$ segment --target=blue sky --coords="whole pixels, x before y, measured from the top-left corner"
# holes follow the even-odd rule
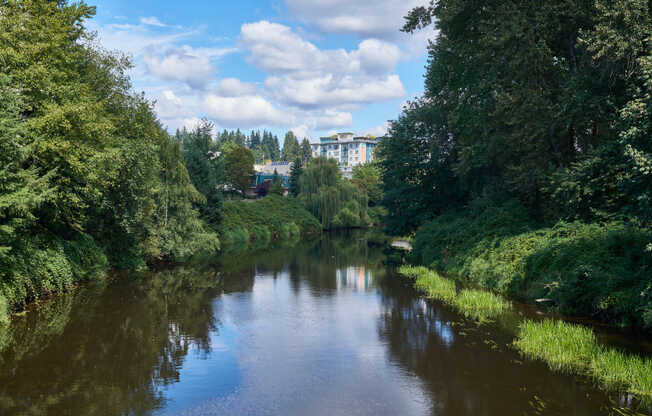
[[[98,32],[100,43],[109,50],[120,50],[131,55],[135,65],[131,75],[134,87],[156,102],[158,116],[171,132],[182,126],[192,127],[202,116],[211,119],[218,129],[268,129],[280,134],[292,129],[298,136],[313,139],[337,131],[379,135],[384,133],[387,121],[397,117],[404,102],[422,93],[427,39],[435,37],[431,29],[407,36],[399,31],[404,15],[415,6],[427,4],[429,0],[242,0],[236,1],[101,0],[89,3],[97,5],[97,15],[88,26]]]

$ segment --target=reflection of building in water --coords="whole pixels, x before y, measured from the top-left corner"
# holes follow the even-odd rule
[[[350,288],[357,290],[366,290],[372,286],[372,271],[363,266],[359,267],[352,267],[354,266],[343,269],[338,269],[336,272],[337,289]]]

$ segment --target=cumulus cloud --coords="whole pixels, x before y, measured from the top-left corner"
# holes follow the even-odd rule
[[[388,131],[389,127],[389,124],[390,123],[386,122],[376,127],[367,130],[362,133],[364,135],[370,135],[378,137],[386,135]]]
[[[331,75],[327,75],[321,78],[302,80],[297,80],[287,76],[281,77],[271,77],[266,80],[265,85],[277,99],[294,106],[305,108],[331,107],[348,104],[361,104],[381,101],[401,97],[406,94],[398,75],[390,75],[380,79],[360,80],[353,77],[335,78]]]
[[[346,33],[352,33],[363,38],[368,37],[394,40],[403,37],[400,29],[404,23],[403,17],[413,8],[419,6],[426,6],[431,2],[427,0],[375,0],[371,3],[367,0],[284,0],[288,7],[293,14],[305,22],[314,24],[322,30],[327,32]]]
[[[405,91],[398,75],[393,74],[401,52],[395,45],[376,39],[362,41],[357,49],[349,52],[343,49],[329,50],[322,50],[302,38],[288,27],[280,24],[262,21],[243,25],[241,31],[241,45],[250,52],[248,59],[250,63],[271,74],[264,83],[270,94],[283,103],[307,109],[318,108],[326,108],[379,101],[405,96]]]
[[[290,129],[295,135],[297,138],[301,139],[309,137],[309,133],[310,129],[308,125],[304,124],[302,124],[302,125],[294,127]]]
[[[145,55],[144,61],[148,71],[152,74],[164,80],[185,82],[193,88],[203,88],[211,81],[216,71],[211,59],[222,56],[233,50],[231,49],[218,49],[202,48],[194,49],[188,46],[184,46],[180,48],[167,49],[161,55],[152,50]]]
[[[236,96],[251,95],[255,94],[256,90],[255,84],[251,83],[243,82],[236,78],[226,78],[219,81],[216,87],[217,92],[221,95],[226,96]]]
[[[282,112],[261,96],[224,97],[212,94],[208,94],[204,99],[202,103],[202,110],[212,119],[216,121],[222,126],[229,127],[252,128],[252,127],[277,125],[278,126],[287,125],[294,122],[292,118]]]

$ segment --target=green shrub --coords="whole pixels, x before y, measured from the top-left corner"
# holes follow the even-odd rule
[[[447,273],[466,279],[480,286],[504,294],[530,300],[544,297],[553,299],[563,312],[594,316],[621,325],[648,326],[652,323],[649,311],[652,307],[652,289],[646,290],[652,270],[652,253],[644,249],[652,236],[651,231],[621,223],[587,224],[577,222],[569,223],[561,222],[552,227],[541,226],[529,219],[523,207],[513,200],[499,206],[474,204],[466,210],[441,216],[422,227],[414,238],[412,261],[431,266]]]
[[[289,224],[289,228],[290,238],[299,238],[301,233],[301,231],[298,225],[293,222]]]
[[[110,266],[104,252],[94,239],[87,235],[79,233],[69,240],[64,240],[50,234],[45,234],[33,236],[28,240],[20,240],[12,249],[12,254],[0,266],[0,297],[4,298],[5,307],[9,312],[21,306],[26,302],[38,299],[44,295],[67,290],[75,284],[79,282],[102,277]]]
[[[263,248],[268,246],[271,240],[271,235],[270,231],[266,226],[260,225],[253,225],[250,227],[251,233],[252,246],[255,248]]]
[[[334,218],[332,224],[334,228],[352,228],[360,226],[360,216],[345,206]]]
[[[9,322],[9,306],[7,301],[5,297],[1,295],[0,296],[0,326],[5,325]]]
[[[221,235],[225,245],[230,245],[233,235],[228,234],[239,228],[252,229],[256,226],[266,227],[269,231],[271,240],[288,239],[293,233],[291,223],[295,224],[300,231],[296,234],[308,235],[321,233],[321,225],[314,216],[304,209],[296,199],[274,195],[269,195],[262,199],[251,202],[239,201],[225,201],[221,229]]]

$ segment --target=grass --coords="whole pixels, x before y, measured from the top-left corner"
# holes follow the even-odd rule
[[[551,369],[576,374],[581,374],[592,378],[605,389],[626,391],[644,398],[652,398],[652,360],[629,354],[598,344],[594,332],[589,328],[574,324],[548,319],[541,322],[527,320],[520,324],[518,337],[514,344],[517,349],[526,357],[545,361]]]
[[[454,301],[454,306],[465,316],[476,320],[482,322],[496,318],[511,308],[511,304],[500,297],[490,292],[471,289],[465,289],[458,294]]]
[[[493,319],[511,308],[511,304],[500,297],[486,291],[470,289],[464,289],[458,292],[454,281],[442,277],[435,271],[424,267],[402,266],[399,270],[400,273],[415,280],[415,286],[420,290],[426,293],[428,297],[441,301],[453,307],[465,316],[475,320],[480,323],[484,323]]]
[[[583,326],[550,319],[539,321],[525,320],[519,326],[519,332],[513,346],[525,357],[545,361],[552,370],[587,376],[593,379],[604,389],[628,392],[644,399],[652,399],[652,360],[629,354],[599,344],[592,329]],[[512,305],[499,296],[487,291],[472,289],[457,290],[454,281],[441,277],[436,271],[420,266],[401,266],[399,273],[415,280],[415,287],[423,291],[429,297],[440,301],[453,307],[466,317],[473,319],[480,324],[493,320],[510,309]]]

